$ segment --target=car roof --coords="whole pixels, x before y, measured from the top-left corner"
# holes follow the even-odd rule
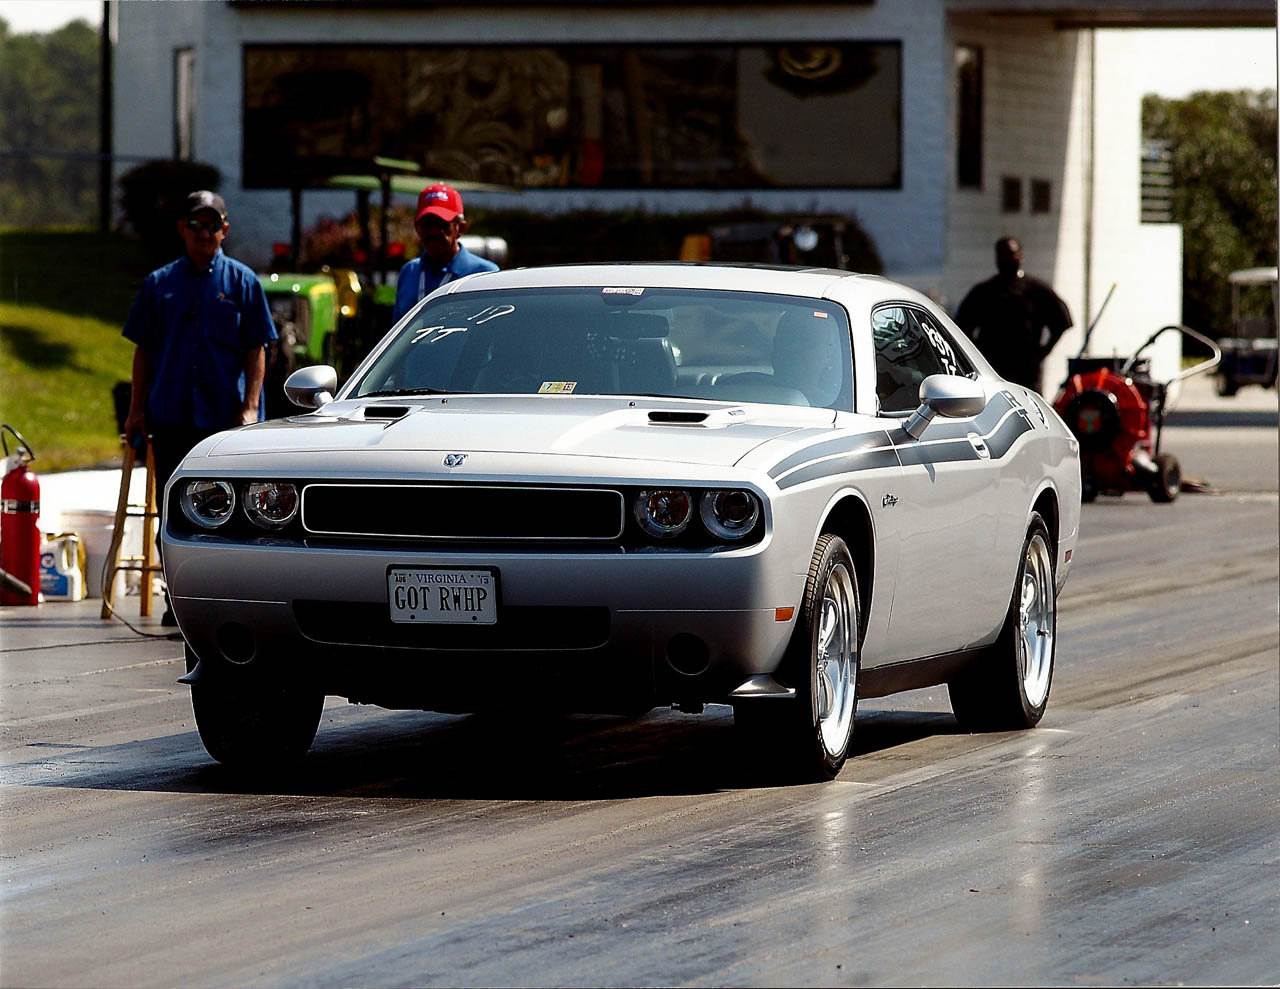
[[[668,262],[574,264],[510,269],[472,276],[454,284],[460,289],[479,291],[504,288],[599,286],[718,289],[804,295],[822,297],[837,281],[848,287],[858,284],[874,284],[878,292],[891,284],[879,276],[825,268],[746,263]]]

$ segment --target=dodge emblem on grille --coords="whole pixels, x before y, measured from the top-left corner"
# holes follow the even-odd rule
[[[468,455],[464,453],[450,453],[445,456],[443,460],[443,467],[452,468],[462,465]]]

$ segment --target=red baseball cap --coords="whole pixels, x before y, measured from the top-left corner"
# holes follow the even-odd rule
[[[463,213],[463,205],[461,195],[450,186],[441,183],[429,186],[419,193],[416,218],[420,219],[427,214],[433,215],[448,223]]]

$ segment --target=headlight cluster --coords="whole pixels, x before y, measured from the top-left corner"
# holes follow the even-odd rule
[[[744,539],[756,529],[761,515],[760,499],[754,494],[744,489],[712,490],[699,493],[683,489],[646,489],[638,492],[633,503],[633,514],[641,529],[650,536],[663,540],[676,538],[686,531],[694,517],[695,507],[706,531],[717,539],[730,542]]]
[[[266,529],[279,529],[289,524],[297,515],[300,502],[298,486],[292,483],[275,481],[256,481],[242,484],[239,491],[227,481],[202,479],[185,482],[180,494],[180,505],[184,516],[193,524],[203,529],[215,529],[225,524],[233,517],[237,504],[242,505],[244,515],[256,526]]]

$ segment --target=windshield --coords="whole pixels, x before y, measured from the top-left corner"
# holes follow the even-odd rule
[[[825,300],[733,291],[620,287],[492,290],[440,297],[423,308],[400,331],[350,393],[352,397],[434,391],[515,394],[573,394],[657,396],[852,409],[852,374],[848,320],[842,307]]]

